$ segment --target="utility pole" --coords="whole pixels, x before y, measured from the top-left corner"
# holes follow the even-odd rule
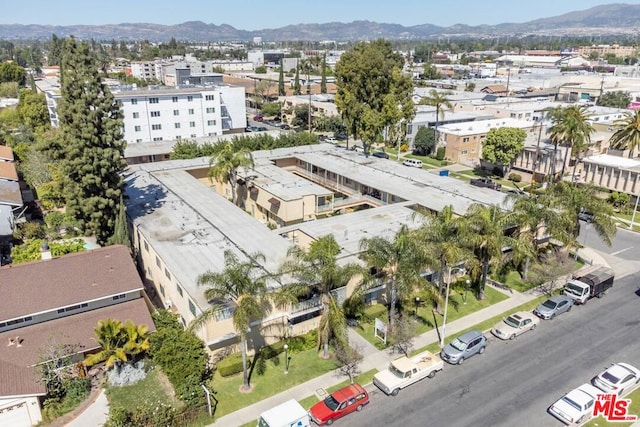
[[[309,71],[310,64],[308,62],[307,65],[307,83],[308,105],[308,130],[310,134],[312,130],[311,128],[311,124],[312,120],[311,119],[312,115],[311,98],[310,80]]]

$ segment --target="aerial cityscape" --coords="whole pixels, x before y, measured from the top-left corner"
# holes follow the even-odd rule
[[[248,1],[221,7],[197,0],[189,6],[114,3],[102,12],[89,11],[85,1],[37,2],[7,10],[0,19],[0,344],[0,426],[214,427],[365,426],[640,426],[640,344],[637,339],[640,278],[640,1],[606,4],[601,1],[540,2],[521,9],[499,0],[437,4],[409,0],[387,4],[330,1],[316,5],[287,1],[272,5]]]

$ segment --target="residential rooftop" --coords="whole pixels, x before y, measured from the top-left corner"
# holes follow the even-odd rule
[[[530,128],[534,126],[531,121],[519,120],[511,118],[501,118],[499,119],[494,119],[442,125],[437,128],[439,132],[447,133],[459,136],[476,135],[476,134],[485,133],[494,128],[507,127],[522,128],[520,129]]]
[[[623,169],[627,169],[635,171],[640,171],[640,159],[636,159],[625,157],[606,154],[598,154],[600,155],[590,156],[583,159],[583,162],[596,164],[604,166],[618,168]]]

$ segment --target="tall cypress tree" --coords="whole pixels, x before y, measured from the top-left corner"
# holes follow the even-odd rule
[[[284,96],[286,95],[284,79],[284,72],[283,67],[284,63],[282,58],[280,61],[280,68],[278,86],[278,95],[280,96]]]
[[[301,93],[301,88],[299,74],[299,59],[297,62],[296,68],[296,72],[294,82],[294,95],[300,95]]]
[[[67,210],[79,223],[83,233],[95,235],[99,244],[105,244],[113,234],[123,190],[123,183],[121,175],[125,165],[123,158],[125,143],[122,132],[123,124],[123,115],[119,104],[115,100],[113,95],[99,77],[96,60],[86,43],[79,43],[72,37],[65,41],[61,60],[61,98],[57,109],[63,141],[58,157],[64,176],[64,192]]]
[[[324,54],[323,58],[322,67],[321,82],[320,89],[320,93],[325,94],[327,93],[327,84],[326,71],[327,73],[326,64],[326,54]]]

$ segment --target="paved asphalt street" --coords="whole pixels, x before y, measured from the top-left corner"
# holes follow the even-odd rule
[[[401,391],[397,397],[388,397],[371,385],[371,402],[363,411],[336,422],[336,426],[362,426],[383,425],[409,427],[414,426],[454,427],[481,426],[559,426],[564,425],[545,412],[550,405],[568,391],[588,381],[599,372],[613,363],[623,361],[640,367],[640,341],[638,337],[640,298],[636,293],[640,279],[640,272],[615,281],[615,285],[603,299],[594,299],[551,321],[543,321],[536,330],[524,334],[513,341],[500,341],[488,333],[490,344],[485,354],[475,356],[460,366],[448,366],[433,379],[426,379]]]
[[[617,257],[626,260],[640,260],[640,233],[630,231],[626,229],[618,227],[617,232],[611,247],[608,246],[599,238],[592,225],[581,221],[581,230],[578,239],[580,244]]]

